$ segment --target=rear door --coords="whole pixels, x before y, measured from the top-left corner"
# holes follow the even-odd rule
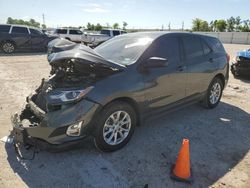
[[[18,49],[31,49],[31,38],[28,30],[27,27],[25,27],[13,26],[11,32],[11,37],[12,39],[15,43]]]
[[[214,62],[212,50],[208,45],[200,36],[192,35],[184,35],[186,36],[182,36],[182,40],[184,49],[184,62],[186,63],[187,67],[187,87],[186,92],[187,96],[191,96],[198,95],[203,92],[206,91],[211,80],[214,76],[214,72],[216,71],[217,67],[215,62]]]
[[[181,59],[180,51],[179,40],[178,36],[168,36],[168,35],[159,38],[152,44],[145,53],[146,54],[145,61],[151,57],[155,57],[164,58],[168,60],[166,65],[164,67],[150,68],[146,69],[144,74],[145,88],[146,86],[145,93],[145,97],[147,101],[149,111],[153,111],[157,109],[161,109],[161,107],[165,107],[167,105],[178,101],[185,98],[186,78],[186,73],[185,66]]]
[[[47,42],[47,38],[45,34],[40,31],[36,29],[29,28],[30,32],[31,40],[32,49],[46,49],[44,48],[48,45],[46,44]]]

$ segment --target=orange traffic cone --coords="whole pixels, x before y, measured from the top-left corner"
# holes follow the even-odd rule
[[[189,140],[187,139],[183,139],[182,147],[181,148],[175,165],[172,166],[171,173],[170,177],[175,180],[180,181],[191,183],[192,181],[192,177],[190,165],[189,145]]]

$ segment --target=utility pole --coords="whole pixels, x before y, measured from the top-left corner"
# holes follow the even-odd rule
[[[171,29],[171,22],[169,22],[168,27],[169,32]]]
[[[182,32],[184,29],[184,20],[182,23]]]
[[[164,29],[164,25],[162,25],[162,32]]]
[[[43,24],[45,27],[45,18],[44,14],[42,15],[43,19]]]

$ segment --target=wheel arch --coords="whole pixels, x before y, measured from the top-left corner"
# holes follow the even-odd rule
[[[223,90],[225,86],[225,77],[222,73],[218,73],[217,76],[216,74],[214,78],[219,78],[222,82],[223,86]]]
[[[6,40],[2,40],[0,43],[1,47],[3,43],[6,42],[10,42],[14,44],[16,48],[16,44],[15,41],[14,41],[10,39],[4,39]]]
[[[119,97],[117,98],[116,98],[110,101],[103,106],[102,107],[100,110],[104,109],[106,106],[112,103],[117,102],[124,102],[130,105],[134,110],[136,114],[136,125],[140,125],[141,120],[141,116],[138,104],[135,100],[129,97]]]

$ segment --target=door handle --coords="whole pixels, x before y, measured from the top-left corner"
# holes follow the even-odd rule
[[[186,69],[186,66],[185,66],[180,65],[179,67],[178,65],[178,69],[177,67],[178,71],[182,71]]]
[[[215,62],[214,61],[214,59],[213,58],[209,58],[208,62],[209,61],[211,63]]]

